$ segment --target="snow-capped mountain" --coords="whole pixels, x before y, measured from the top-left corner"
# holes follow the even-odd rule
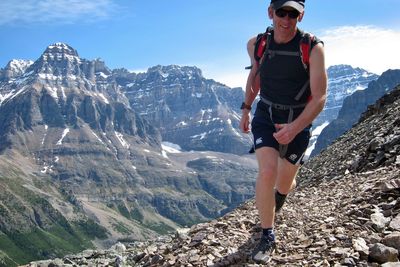
[[[0,83],[6,81],[6,80],[10,80],[17,77],[22,75],[29,66],[33,64],[33,61],[27,60],[18,60],[14,59],[16,60],[11,60],[6,66],[4,69],[0,69]]]
[[[385,72],[376,80],[371,81],[365,90],[357,90],[345,98],[342,105],[339,113],[336,119],[332,120],[327,127],[322,130],[315,145],[315,148],[311,154],[312,156],[316,155],[321,151],[332,143],[335,139],[339,137],[349,129],[357,122],[361,114],[367,109],[368,105],[372,104],[386,93],[396,87],[400,82],[400,70],[389,70]]]
[[[325,122],[329,122],[336,118],[339,111],[345,98],[350,95],[359,90],[363,90],[368,87],[368,84],[372,81],[378,79],[379,76],[360,68],[354,68],[348,65],[336,65],[330,67],[327,69],[328,79],[328,84],[327,99],[326,104],[324,110],[318,117],[315,122],[315,125],[320,125]]]
[[[370,82],[376,80],[379,76],[360,68],[354,68],[348,65],[337,65],[327,68],[328,79],[327,100],[324,109],[313,123],[313,131],[309,147],[306,154],[310,155],[314,149],[320,133],[331,122],[336,118],[342,106],[344,99],[355,92],[366,88]]]
[[[120,85],[124,87],[125,92],[133,108],[160,130],[163,140],[178,144],[185,150],[208,150],[239,154],[245,154],[251,145],[249,135],[242,134],[239,129],[240,113],[239,107],[244,95],[243,89],[239,88],[232,89],[215,81],[204,78],[200,69],[193,67],[169,66],[156,66],[151,68],[145,73],[140,73],[129,78],[125,77]],[[118,74],[115,80],[121,80]]]

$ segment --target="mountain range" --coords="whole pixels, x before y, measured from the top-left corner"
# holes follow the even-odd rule
[[[198,67],[166,66],[154,66],[144,73],[132,73],[125,69],[110,70],[101,59],[91,60],[80,58],[76,50],[64,43],[56,43],[48,47],[37,61],[12,60],[0,72],[0,197],[0,257],[16,265],[36,259],[60,256],[90,247],[108,247],[118,241],[134,241],[143,240],[184,227],[222,216],[253,196],[257,167],[254,157],[246,153],[251,145],[251,136],[239,133],[240,105],[244,93],[241,88],[232,88],[204,77]],[[328,94],[327,110],[335,110],[345,96],[363,88],[378,76],[363,70],[341,65],[328,69],[334,79],[329,81],[337,93]],[[321,126],[335,116],[326,111],[314,126]]]
[[[47,47],[39,59],[33,62],[23,61],[12,61],[0,73],[0,154],[1,203],[0,230],[2,254],[21,263],[38,258],[55,256],[93,246],[108,246],[120,239],[141,240],[182,227],[220,216],[252,196],[256,173],[256,165],[253,159],[232,154],[208,151],[201,152],[172,150],[170,143],[163,143],[162,134],[157,125],[135,110],[127,92],[132,86],[121,87],[126,71],[120,70],[110,71],[101,60],[86,60],[79,57],[77,51],[62,42]],[[205,97],[196,96],[193,101],[213,100],[222,107],[214,115],[219,116],[224,114],[226,120],[207,121],[208,111],[204,108],[192,113],[187,113],[187,120],[197,118],[197,129],[193,131],[192,142],[209,138],[200,134],[211,129],[211,124],[234,129],[229,119],[235,112],[227,110],[226,104],[217,99],[216,94],[226,91],[224,97],[229,98],[231,90],[215,82],[201,78],[199,90]],[[224,133],[220,130],[209,135],[211,140]],[[232,138],[232,145],[240,141],[241,137]],[[227,149],[238,151],[236,147],[225,145]],[[199,71],[192,67],[195,75],[200,75]],[[248,147],[243,138],[243,150]],[[205,85],[206,81],[216,86]]]

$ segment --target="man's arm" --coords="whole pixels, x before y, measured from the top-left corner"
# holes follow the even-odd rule
[[[254,58],[254,51],[255,47],[256,37],[252,37],[247,44],[247,49],[251,62],[252,67],[248,76],[246,84],[245,96],[244,103],[251,106],[258,93],[260,89],[260,84],[259,75],[257,75],[257,67],[258,69],[257,63]],[[242,109],[242,115],[240,123],[240,127],[243,133],[248,133],[250,130],[249,126],[250,122],[250,110],[246,109]]]
[[[273,135],[280,144],[289,144],[295,137],[299,133],[310,124],[318,115],[322,111],[325,104],[327,91],[327,76],[325,68],[325,64],[324,49],[322,44],[318,44],[311,50],[310,61],[310,77],[311,99],[307,104],[302,113],[292,123],[275,125],[279,131]]]

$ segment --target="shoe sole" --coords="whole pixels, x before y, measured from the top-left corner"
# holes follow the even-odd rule
[[[275,253],[275,248],[271,253],[269,259],[267,261],[261,260],[259,260],[252,258],[253,261],[258,264],[266,264],[270,262],[271,262],[272,258],[272,257]]]

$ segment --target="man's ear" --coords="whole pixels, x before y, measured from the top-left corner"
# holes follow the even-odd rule
[[[273,6],[269,6],[268,11],[268,15],[269,19],[273,19],[273,15],[274,11],[272,7]]]
[[[304,10],[302,13],[301,12],[298,18],[298,22],[301,22],[303,18],[304,14]]]

